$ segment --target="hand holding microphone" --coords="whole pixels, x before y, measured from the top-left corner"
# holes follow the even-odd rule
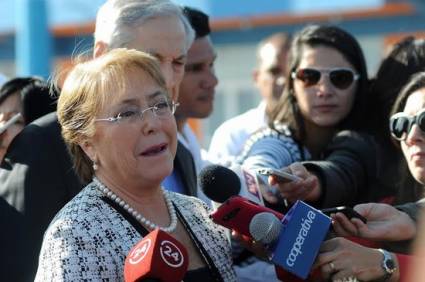
[[[235,165],[230,168],[218,165],[210,165],[203,168],[199,174],[198,181],[201,188],[205,195],[215,202],[222,203],[229,199],[230,197],[238,195],[261,205],[264,205],[264,203],[259,185],[258,185],[256,173],[248,170],[239,165]]]
[[[297,201],[284,218],[285,219],[281,220],[271,213],[259,213],[252,217],[249,227],[250,233],[254,239],[266,245],[270,253],[270,258],[275,265],[279,266],[304,280],[309,274],[314,261],[319,251],[321,244],[328,232],[331,223],[331,219],[319,211],[300,201]]]
[[[206,167],[200,172],[199,179],[200,187],[207,196],[215,202],[222,203],[211,216],[212,220],[216,223],[233,230],[245,236],[250,236],[248,228],[250,221],[255,214],[265,211],[273,213],[279,218],[283,218],[283,215],[265,207],[258,184],[256,181],[256,175],[238,166],[233,167],[233,170],[227,168],[219,165],[211,165]]]
[[[283,219],[283,215],[273,210],[263,206],[259,205],[240,196],[233,196],[225,202],[214,212],[210,216],[213,221],[218,224],[230,229],[234,230],[243,235],[251,237],[249,229],[249,225],[251,221],[255,215],[263,212],[267,212],[272,214],[278,218]]]
[[[147,281],[168,282],[178,282],[182,281],[186,273],[188,266],[188,253],[183,245],[169,234],[159,229],[155,229],[145,237],[131,249],[125,261],[124,272],[124,278],[125,282]]]

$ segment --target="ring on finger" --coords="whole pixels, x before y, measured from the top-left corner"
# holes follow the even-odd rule
[[[329,266],[331,270],[331,272],[335,272],[336,271],[335,266],[333,262],[331,262],[330,261]]]
[[[354,276],[348,276],[350,277],[345,277],[341,279],[336,280],[334,281],[349,282],[358,282],[359,280]]]

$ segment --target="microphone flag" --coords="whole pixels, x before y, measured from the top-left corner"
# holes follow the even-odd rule
[[[124,273],[124,280],[127,282],[131,282],[140,281],[140,279],[159,279],[159,281],[180,282],[184,276],[188,267],[188,255],[187,251],[183,245],[173,237],[167,233],[159,229],[155,229],[146,236],[131,249],[125,260]]]
[[[318,210],[301,201],[297,201],[292,207],[281,221],[283,225],[278,239],[272,249],[271,258],[274,264],[281,266],[284,269],[303,279],[307,278],[321,245],[327,234],[331,223],[331,218],[325,215]]]

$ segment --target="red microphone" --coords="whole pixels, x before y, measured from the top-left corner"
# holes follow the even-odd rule
[[[243,197],[239,196],[233,196],[226,201],[214,212],[210,216],[215,223],[236,231],[241,234],[247,236],[252,237],[249,228],[250,223],[252,219],[256,214],[264,212],[268,212],[274,214],[279,220],[283,219],[284,215],[273,210],[269,208],[262,206]]]
[[[188,255],[187,251],[183,245],[169,234],[159,229],[155,229],[146,236],[131,249],[125,261],[124,270],[124,282],[148,281],[181,282],[185,275],[188,267]]]

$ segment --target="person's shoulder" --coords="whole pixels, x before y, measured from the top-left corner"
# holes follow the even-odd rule
[[[231,134],[234,130],[239,131],[244,129],[252,120],[254,116],[257,117],[257,108],[253,108],[239,115],[233,117],[223,122],[217,129],[217,131],[229,131]]]
[[[238,158],[238,162],[243,163],[248,157],[254,157],[256,160],[259,155],[278,156],[289,155],[292,161],[299,161],[306,158],[310,158],[310,155],[306,148],[299,144],[294,138],[291,131],[287,125],[283,124],[275,124],[274,128],[268,127],[270,126],[263,127],[251,135],[245,143],[242,152]]]
[[[375,150],[377,145],[375,138],[370,134],[360,131],[348,130],[344,130],[337,133],[333,138],[330,144],[330,147],[337,146],[343,146],[354,147]]]
[[[4,158],[4,162],[2,163],[2,167],[6,166],[10,170],[16,165],[24,164],[28,168],[44,171],[46,165],[52,166],[56,165],[56,171],[60,167],[65,165],[69,170],[72,166],[66,147],[66,146],[61,135],[61,129],[57,119],[56,113],[50,113],[28,125],[16,136],[10,145]]]
[[[201,208],[205,210],[205,211],[209,211],[209,206],[203,201],[193,196],[190,196],[179,193],[168,191],[167,192],[171,199],[176,205],[185,209],[189,209],[198,210]]]
[[[270,142],[271,139],[273,143],[274,142],[282,142],[286,143],[289,142],[293,143],[295,142],[290,129],[286,124],[275,124],[274,129],[269,126],[265,126],[260,128],[252,134],[251,134],[244,146],[249,147],[259,142]]]
[[[51,146],[53,141],[61,139],[61,135],[60,126],[57,119],[56,112],[44,116],[27,125],[15,138],[11,144],[8,151],[12,152],[16,150],[23,150],[27,149],[33,151],[35,146]]]
[[[71,229],[75,231],[79,230],[78,226],[82,227],[83,226],[88,227],[88,224],[96,222],[96,220],[94,220],[104,213],[107,204],[100,200],[98,191],[96,191],[93,185],[89,184],[73,198],[56,214],[48,228],[48,231],[53,231]]]
[[[38,119],[27,125],[19,135],[24,136],[31,136],[32,138],[35,136],[46,137],[46,132],[54,132],[55,134],[59,133],[60,135],[60,126],[57,117],[56,112],[53,112],[41,117]]]
[[[336,138],[340,137],[341,138],[343,137],[361,139],[373,139],[373,136],[367,132],[354,130],[342,130],[338,132],[337,132],[335,136]]]

